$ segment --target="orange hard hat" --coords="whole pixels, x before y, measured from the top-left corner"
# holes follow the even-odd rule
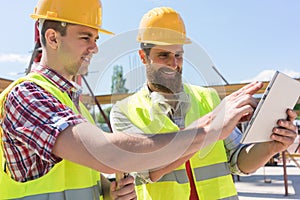
[[[34,10],[34,14],[31,14],[31,17],[36,20],[40,19],[53,20],[65,22],[75,24],[82,25],[97,29],[100,32],[108,34],[113,34],[112,32],[102,29],[101,24],[102,26],[102,6],[100,0],[75,0],[77,1],[71,0],[39,0]]]
[[[184,23],[179,13],[173,9],[168,7],[159,7],[151,10],[142,17],[139,28],[137,39],[138,42],[156,44],[160,45],[181,44],[187,44],[192,43],[190,39],[186,37],[186,32]]]

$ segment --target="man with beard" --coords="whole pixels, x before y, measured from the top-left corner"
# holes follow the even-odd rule
[[[151,10],[142,17],[137,40],[140,42],[139,56],[146,68],[147,82],[143,88],[133,95],[115,104],[111,112],[111,122],[114,132],[142,133],[155,134],[183,130],[196,119],[209,113],[216,108],[220,100],[215,90],[188,84],[182,82],[182,70],[184,49],[182,45],[191,43],[190,39],[186,37],[185,26],[183,21],[179,14],[171,8],[165,7],[159,7]],[[197,200],[202,199],[239,199],[230,173],[243,174],[249,174],[265,164],[273,155],[286,149],[294,140],[296,136],[294,127],[285,126],[295,119],[292,110],[287,111],[290,120],[278,120],[279,129],[274,128],[272,137],[274,141],[246,146],[239,144],[242,134],[237,128],[224,140],[219,140],[196,153],[182,158],[167,166],[136,173],[136,188],[138,199],[181,199]],[[225,114],[219,113],[222,118],[231,112],[228,110]],[[283,134],[278,134],[280,129]],[[187,160],[183,165],[182,160]]]
[[[256,83],[250,84],[226,98],[219,107],[217,111],[198,119],[188,128],[179,133],[160,134],[152,137],[139,134],[135,135],[123,133],[111,134],[103,131],[96,126],[90,113],[80,100],[81,89],[74,81],[73,77],[87,72],[92,56],[98,52],[98,45],[99,33],[112,33],[102,28],[102,6],[99,0],[72,0],[39,0],[31,17],[38,22],[42,53],[39,64],[26,76],[19,78],[7,87],[0,95],[0,161],[1,165],[0,174],[0,199],[53,199],[57,200],[131,199],[136,199],[136,194],[134,190],[134,180],[132,176],[125,177],[116,182],[109,183],[100,173],[114,173],[136,171],[155,168],[168,164],[179,158],[195,153],[205,145],[226,137],[243,116],[252,114],[257,104],[249,94],[253,94],[262,87],[262,83]],[[225,123],[216,113],[229,108],[236,112],[229,112]],[[227,104],[234,100],[238,100],[237,104]],[[156,152],[160,147],[165,147],[163,151]]]

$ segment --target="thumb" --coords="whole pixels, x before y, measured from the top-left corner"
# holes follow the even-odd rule
[[[111,182],[110,187],[110,192],[112,196],[112,193],[116,191],[117,189],[117,185],[116,181],[112,181],[114,182]]]

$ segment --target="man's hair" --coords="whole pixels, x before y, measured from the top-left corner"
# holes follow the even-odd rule
[[[155,45],[156,44],[146,43],[141,43],[140,46],[141,49],[145,52],[146,56],[149,56],[151,50]]]
[[[45,20],[43,23],[41,31],[41,37],[40,35],[41,43],[45,46],[46,46],[45,33],[48,29],[53,29],[58,32],[63,36],[67,35],[66,34],[66,32],[68,24],[64,22],[51,20]]]

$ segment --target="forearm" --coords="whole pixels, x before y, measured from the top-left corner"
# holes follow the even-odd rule
[[[205,133],[203,129],[185,131],[175,134],[164,134],[152,135],[154,136],[136,134],[136,135],[120,133],[116,134],[105,133],[95,126],[89,123],[83,123],[73,127],[69,127],[59,135],[53,149],[53,153],[60,157],[95,169],[105,173],[109,173],[139,171],[161,167],[173,162],[179,158],[193,153],[199,150],[202,146],[205,137]]]
[[[97,132],[93,126],[82,126],[78,125],[77,129],[82,141],[90,153],[97,159],[102,161],[106,165],[118,170],[127,172],[134,171],[142,171],[146,169],[158,168],[173,162],[179,158],[193,153],[197,151],[201,148],[205,137],[205,133],[203,129],[193,130],[188,130],[175,134],[176,133],[170,134],[144,135],[138,134],[134,135],[121,133],[117,134],[106,134],[100,131]],[[100,138],[91,140],[86,138],[94,138],[92,133]]]
[[[164,175],[172,171],[183,164],[184,163],[191,158],[194,154],[189,154],[191,155],[188,155],[179,159],[168,165],[157,169],[151,170],[149,175],[151,180],[152,181],[154,182],[158,180]]]
[[[246,174],[255,172],[257,169],[263,166],[268,162],[270,158],[276,154],[277,153],[273,151],[271,147],[271,143],[270,142],[267,142],[263,143],[259,143],[248,146],[249,147],[244,147],[240,152],[237,162],[239,169]]]

